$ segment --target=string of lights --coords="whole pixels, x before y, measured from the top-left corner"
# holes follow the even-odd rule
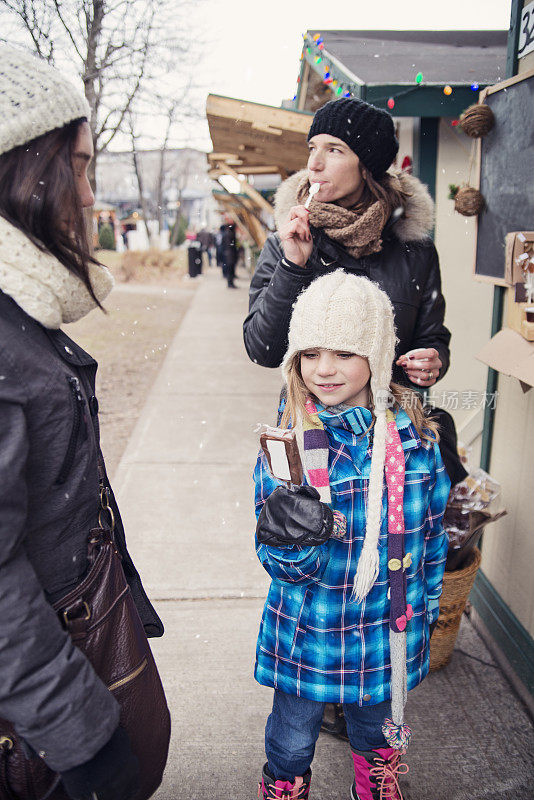
[[[335,97],[357,97],[359,93],[359,87],[356,83],[348,81],[345,76],[341,75],[338,68],[325,52],[325,44],[321,34],[317,33],[312,36],[305,33],[301,35],[304,41],[300,61],[305,58],[309,61],[313,60],[316,65],[322,65],[323,74],[322,82],[331,89]],[[423,73],[419,70],[414,77],[414,85],[388,96],[373,98],[374,103],[386,102],[388,109],[393,110],[398,99],[414,92],[429,84],[425,83]],[[448,84],[443,87],[443,93],[447,96],[451,96],[454,90],[452,86]],[[480,88],[478,82],[473,82],[470,87],[473,92],[478,92]],[[300,75],[297,79],[297,91],[293,98],[293,102],[297,100],[298,86],[301,80]]]

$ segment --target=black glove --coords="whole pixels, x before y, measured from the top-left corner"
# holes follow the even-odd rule
[[[131,748],[129,737],[123,728],[119,726],[109,741],[96,754],[93,758],[83,764],[61,773],[63,783],[66,793],[74,800],[89,800],[96,796],[97,800],[130,800],[135,794],[139,785],[139,767],[138,760]]]
[[[317,546],[328,540],[332,534],[334,523],[333,511],[319,500],[319,493],[314,487],[304,486],[289,489],[279,485],[265,501],[257,523],[256,534],[258,542],[277,547],[285,547],[294,545]]]

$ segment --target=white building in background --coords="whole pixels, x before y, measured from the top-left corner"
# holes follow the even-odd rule
[[[178,202],[181,214],[188,220],[188,228],[197,231],[204,227],[214,231],[220,224],[217,206],[211,194],[215,184],[208,176],[206,156],[204,152],[190,148],[168,149],[164,157],[164,168],[161,194],[158,198],[158,185],[162,152],[158,150],[144,150],[138,152],[145,199],[149,214],[149,227],[157,229],[160,212],[164,230],[169,228],[175,221]],[[134,211],[140,212],[139,189],[131,152],[105,152],[98,156],[96,175],[97,186],[96,199],[113,205],[118,211],[120,216],[127,216]]]

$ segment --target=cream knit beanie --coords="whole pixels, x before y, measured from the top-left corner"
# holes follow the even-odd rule
[[[370,384],[374,406],[375,420],[369,485],[366,534],[354,582],[354,593],[356,600],[361,601],[368,593],[377,578],[379,569],[378,539],[380,532],[385,456],[386,424],[386,409],[391,403],[390,386],[396,341],[393,310],[390,300],[382,290],[368,279],[348,274],[340,269],[315,280],[299,297],[295,305],[290,323],[288,348],[282,364],[282,372],[287,382],[289,368],[294,356],[303,350],[317,348],[352,352],[368,359],[371,375]]]
[[[61,73],[43,61],[27,53],[0,44],[0,154],[5,153],[42,135],[82,117],[90,119],[90,109],[86,99]]]

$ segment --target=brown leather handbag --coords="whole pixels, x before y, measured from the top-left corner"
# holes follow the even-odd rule
[[[161,682],[144,629],[125,578],[119,555],[113,541],[112,532],[103,528],[96,528],[90,532],[88,549],[89,571],[84,580],[71,592],[53,605],[75,645],[88,657],[96,672],[116,698],[121,707],[120,723],[126,730],[140,765],[140,783],[134,800],[147,800],[160,785],[167,758],[170,735],[170,716]],[[9,723],[0,719],[0,800],[68,800],[58,774],[51,771],[38,755],[28,758],[15,731]]]

